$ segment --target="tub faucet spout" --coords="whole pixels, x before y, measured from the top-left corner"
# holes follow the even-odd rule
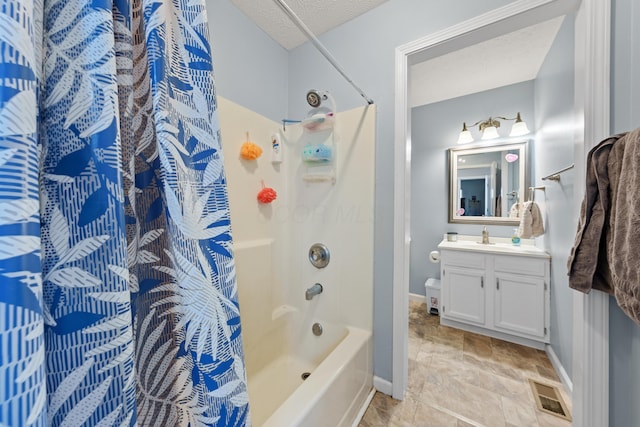
[[[312,300],[313,297],[322,293],[323,291],[323,287],[320,283],[316,283],[311,287],[306,290],[305,295],[305,299],[308,300]]]

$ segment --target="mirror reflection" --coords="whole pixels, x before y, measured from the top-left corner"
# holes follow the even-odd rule
[[[519,224],[519,214],[518,210],[527,185],[525,181],[528,175],[527,154],[527,141],[518,143],[464,148],[453,148],[449,149],[450,167],[449,223],[458,223]]]

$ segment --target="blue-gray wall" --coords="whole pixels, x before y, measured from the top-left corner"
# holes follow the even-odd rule
[[[515,117],[517,111],[521,112],[531,131],[535,132],[534,113],[534,81],[528,81],[422,106],[412,108],[411,191],[411,249],[410,272],[410,292],[421,295],[425,294],[424,284],[427,277],[440,278],[439,265],[428,262],[428,253],[436,249],[446,231],[454,231],[462,234],[481,235],[482,225],[448,224],[448,148],[455,147],[463,121],[470,123],[493,116]],[[510,237],[514,226],[487,226],[490,236]],[[503,142],[517,142],[531,138],[531,135],[515,138],[507,138],[512,122],[505,121],[499,129],[500,136],[505,137]],[[476,138],[480,136],[477,126],[471,130]]]
[[[624,132],[640,127],[640,5],[637,0],[613,0],[612,79],[612,100],[611,105],[612,133]],[[610,427],[640,426],[640,328],[622,312],[612,297],[610,307]]]
[[[288,61],[289,53],[259,28],[228,0],[205,0],[212,43],[212,50],[217,94],[275,121],[279,121],[287,117],[288,110],[287,101],[289,84],[288,79]]]
[[[574,43],[575,15],[568,15],[565,19],[535,81],[535,90],[536,140],[534,150],[536,185],[545,185],[545,193],[539,192],[541,207],[546,217],[546,232],[543,239],[543,248],[551,254],[551,322],[550,327],[551,345],[567,373],[571,378],[573,350],[573,329],[572,324],[573,292],[568,286],[566,264],[575,236],[578,213],[574,211],[574,189],[575,175],[572,170],[562,174],[560,182],[542,181],[542,177],[573,164],[575,160],[573,143],[575,114],[574,101]]]
[[[377,103],[378,111],[376,130],[376,156],[374,290],[374,375],[386,380],[392,380],[392,326],[393,220],[394,145],[393,141],[394,121],[394,72],[396,47],[509,3],[513,0],[459,0],[455,1],[429,0],[390,0],[376,8],[319,37],[323,43],[341,64],[351,78]],[[292,117],[304,115],[308,109],[304,97],[309,88],[327,89],[334,95],[339,111],[363,105],[362,99],[310,44],[306,43],[290,52],[289,85],[289,113]]]

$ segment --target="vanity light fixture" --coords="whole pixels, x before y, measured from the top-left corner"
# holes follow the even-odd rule
[[[484,140],[494,139],[499,137],[497,130],[500,126],[500,121],[496,119],[507,120],[514,120],[515,122],[511,130],[510,137],[521,136],[529,133],[530,132],[526,124],[521,117],[520,112],[518,112],[515,118],[509,118],[498,116],[495,118],[490,117],[486,120],[481,120],[471,125],[472,127],[478,125],[482,135],[481,139]],[[462,144],[473,142],[474,139],[467,127],[466,122],[464,122],[462,131],[460,133],[457,143]]]

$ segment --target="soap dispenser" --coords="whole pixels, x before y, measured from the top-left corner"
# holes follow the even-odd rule
[[[521,242],[521,236],[520,238],[519,228],[515,228],[514,227],[513,232],[511,239],[513,245],[516,246],[520,246]]]
[[[484,226],[482,232],[482,244],[489,244],[489,234],[487,229],[486,226]]]

